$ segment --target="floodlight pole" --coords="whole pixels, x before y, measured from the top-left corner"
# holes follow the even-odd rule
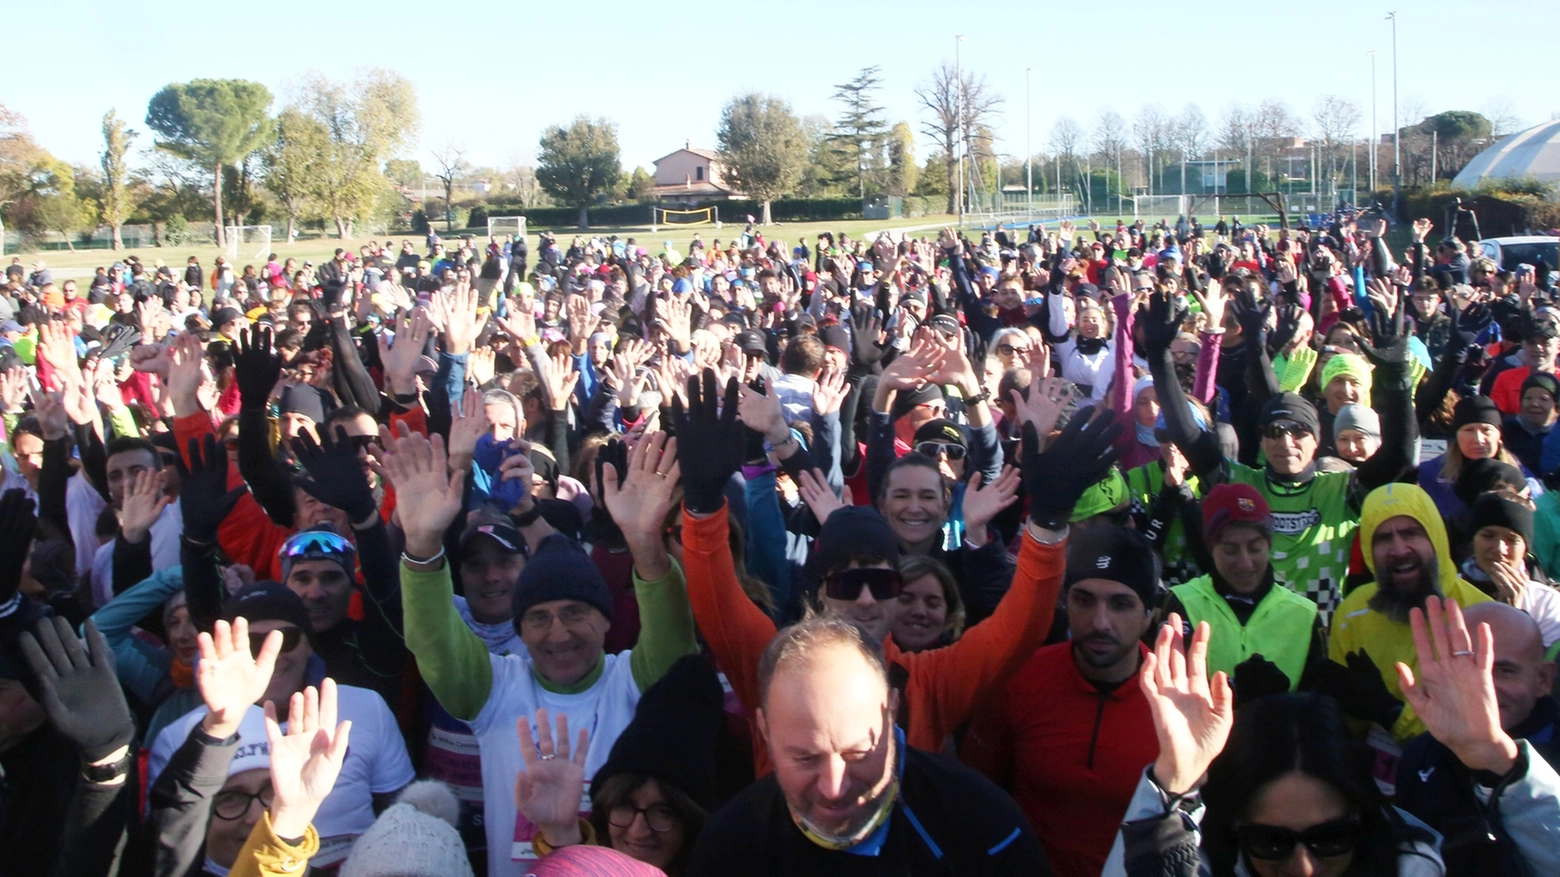
[[[1033,221],[1033,201],[1032,197],[1033,185],[1032,174],[1031,115],[1032,105],[1030,88],[1032,67],[1026,67],[1026,138],[1025,142],[1026,154],[1026,208],[1029,220]]]
[[[958,227],[963,228],[965,207],[964,200],[964,114],[963,110],[964,88],[962,77],[962,49],[961,45],[965,38],[963,35],[956,35],[956,130],[955,149],[958,161],[958,191],[956,195]]]
[[[1400,135],[1396,30],[1396,11],[1388,13],[1387,17],[1392,23],[1393,86],[1394,156],[1393,181],[1394,188],[1393,207],[1393,220],[1398,219],[1401,201]]]
[[[1378,143],[1377,122],[1376,56],[1376,52],[1372,50],[1368,52],[1371,63],[1371,79],[1372,85],[1370,143],[1370,152],[1368,157],[1369,173],[1369,186],[1373,199],[1376,188],[1377,152]]]

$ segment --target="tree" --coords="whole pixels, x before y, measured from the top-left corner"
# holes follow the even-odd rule
[[[1187,188],[1186,172],[1187,168],[1187,161],[1200,157],[1209,147],[1209,133],[1207,120],[1200,107],[1192,103],[1187,103],[1176,117],[1171,120],[1171,138],[1176,149],[1181,155],[1181,175],[1180,194],[1186,194]]]
[[[869,179],[875,182],[878,174],[883,168],[879,146],[889,129],[882,115],[884,108],[876,103],[876,92],[880,90],[882,82],[879,65],[865,67],[850,81],[837,85],[831,99],[841,101],[846,107],[835,124],[836,138],[856,166],[859,196],[864,198]]]
[[[34,141],[24,117],[0,104],[0,211],[15,202],[32,188],[33,168],[48,154]]]
[[[1409,142],[1406,135],[1412,133],[1414,142],[1421,154],[1416,164],[1426,168],[1433,165],[1437,178],[1449,178],[1454,176],[1481,150],[1493,140],[1493,123],[1481,113],[1464,110],[1451,110],[1427,117],[1417,124],[1405,130],[1405,143]]]
[[[1327,94],[1318,98],[1312,109],[1312,116],[1317,137],[1320,141],[1326,157],[1329,188],[1336,182],[1338,151],[1341,144],[1349,140],[1362,115],[1357,105],[1339,95]]]
[[[1100,155],[1107,169],[1114,163],[1116,170],[1113,178],[1108,172],[1104,177],[1106,184],[1105,196],[1108,200],[1113,186],[1117,195],[1125,194],[1122,167],[1122,155],[1128,149],[1127,134],[1127,124],[1124,118],[1111,109],[1106,108],[1099,111],[1095,121],[1093,136],[1094,155]],[[1118,197],[1118,210],[1121,203]]]
[[[637,201],[641,201],[650,197],[655,185],[654,177],[641,166],[636,166],[629,179],[626,194],[628,198]]]
[[[1073,118],[1064,115],[1053,125],[1049,139],[1051,147],[1057,154],[1058,169],[1065,167],[1070,178],[1077,175],[1076,153],[1085,135],[1082,128]],[[1061,192],[1057,191],[1057,196],[1061,197]]]
[[[389,183],[382,170],[383,163],[412,141],[421,123],[416,91],[410,81],[392,72],[373,68],[360,71],[352,83],[335,83],[316,72],[309,73],[299,91],[295,106],[325,127],[328,145],[317,164],[313,196],[324,214],[334,220],[339,238],[351,237],[353,224],[376,208]]]
[[[225,246],[221,187],[223,167],[237,162],[268,143],[274,135],[274,124],[268,113],[273,95],[263,84],[244,80],[197,79],[188,83],[167,85],[151,98],[145,122],[161,138],[155,144],[157,148],[211,170],[214,182],[213,200],[217,246]]]
[[[887,190],[890,195],[903,196],[908,195],[915,189],[919,179],[920,169],[915,160],[915,145],[914,134],[908,122],[900,121],[889,131],[887,152],[888,170]]]
[[[442,150],[431,153],[436,163],[435,177],[441,181],[445,194],[446,233],[453,232],[453,192],[456,181],[470,169],[464,158],[465,150],[447,141]]]
[[[1503,95],[1497,95],[1486,101],[1482,109],[1482,114],[1489,120],[1491,127],[1491,137],[1497,139],[1516,132],[1527,126],[1514,109],[1509,98]]]
[[[717,135],[717,144],[728,180],[751,198],[762,202],[761,224],[768,225],[771,221],[771,201],[794,190],[801,178],[808,145],[801,121],[791,110],[789,103],[778,97],[756,93],[749,93],[732,98],[723,108]]]
[[[1002,98],[992,91],[983,74],[978,75],[971,71],[964,71],[961,76],[955,67],[944,62],[933,73],[930,81],[917,87],[915,93],[923,108],[931,112],[931,118],[922,125],[921,132],[935,141],[945,157],[949,213],[958,213],[959,184],[957,178],[959,151],[961,144],[968,155],[972,131],[990,126],[998,114]]]
[[[293,241],[298,222],[311,202],[317,187],[317,175],[322,171],[318,164],[331,152],[330,136],[323,123],[296,108],[289,107],[278,116],[276,141],[261,153],[262,183],[279,201],[287,218],[286,241]]]
[[[132,191],[128,184],[128,172],[126,157],[130,142],[138,133],[129,129],[112,109],[102,119],[102,130],[104,141],[104,152],[99,156],[103,173],[102,199],[100,211],[103,221],[111,228],[111,245],[113,250],[123,250],[122,227],[134,206],[132,202]]]
[[[416,188],[423,179],[423,172],[418,161],[414,159],[398,159],[389,159],[385,164],[384,174],[393,184],[407,189]]]
[[[581,114],[566,128],[554,125],[544,131],[539,142],[536,178],[543,189],[579,211],[578,227],[588,228],[588,208],[606,199],[616,188],[622,176],[616,125],[604,119],[592,120]]]
[[[1170,124],[1162,109],[1156,104],[1148,104],[1142,108],[1133,123],[1133,134],[1145,160],[1145,181],[1149,196],[1155,192],[1154,178],[1158,168],[1161,154],[1168,145]]]

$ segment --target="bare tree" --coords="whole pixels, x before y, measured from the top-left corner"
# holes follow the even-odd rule
[[[1325,94],[1318,98],[1311,110],[1315,134],[1320,141],[1327,165],[1329,192],[1335,186],[1338,169],[1338,157],[1340,146],[1351,138],[1362,116],[1361,110],[1355,103],[1335,94]]]
[[[453,189],[456,182],[470,167],[464,160],[465,149],[446,141],[443,149],[430,152],[439,168],[433,174],[442,182],[445,194],[446,226],[447,233],[453,231]]]
[[[1132,129],[1136,144],[1144,155],[1146,184],[1149,196],[1155,192],[1154,177],[1162,154],[1168,146],[1170,126],[1162,108],[1157,104],[1148,104],[1141,109],[1134,120]]]
[[[1057,120],[1053,127],[1049,138],[1051,146],[1057,153],[1059,162],[1065,162],[1069,167],[1069,173],[1076,176],[1077,152],[1083,140],[1084,132],[1082,128],[1072,117],[1064,115]]]
[[[1481,112],[1491,123],[1493,138],[1498,139],[1523,129],[1526,125],[1524,121],[1516,112],[1509,98],[1504,95],[1497,95],[1486,101]]]
[[[1106,108],[1099,111],[1096,117],[1092,135],[1092,146],[1095,155],[1099,155],[1108,169],[1113,163],[1116,170],[1116,182],[1117,194],[1122,194],[1122,156],[1128,147],[1127,137],[1128,133],[1126,120],[1112,109]],[[1111,194],[1109,185],[1107,185],[1106,198]]]
[[[945,62],[933,71],[930,81],[917,86],[915,93],[922,107],[930,112],[930,119],[922,123],[921,133],[937,142],[946,159],[946,171],[949,191],[948,212],[954,213],[958,211],[957,148],[961,141],[969,148],[975,131],[988,127],[998,114],[1003,99],[992,91],[984,75],[965,70],[962,75],[962,102],[960,76],[954,66]]]

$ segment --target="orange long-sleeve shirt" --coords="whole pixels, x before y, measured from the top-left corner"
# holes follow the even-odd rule
[[[970,717],[976,703],[1018,669],[1040,646],[1049,631],[1065,568],[1065,542],[1047,546],[1026,535],[1020,550],[1012,586],[990,617],[966,631],[958,642],[942,648],[916,653],[902,652],[889,637],[882,645],[890,668],[898,665],[906,672],[901,718],[909,745],[928,751],[939,751],[950,734]],[[684,512],[683,533],[685,576],[696,623],[752,724],[758,702],[758,662],[776,629],[772,620],[745,595],[738,580],[728,543],[728,510],[724,509],[700,521]],[[753,734],[756,772],[762,777],[774,768],[756,727]]]

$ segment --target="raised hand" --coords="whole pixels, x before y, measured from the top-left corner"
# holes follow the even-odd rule
[[[846,373],[826,367],[820,373],[813,391],[813,406],[816,413],[823,416],[839,411],[845,398],[848,394],[849,388],[846,382]]]
[[[187,416],[204,410],[200,402],[199,390],[205,378],[204,345],[194,333],[186,332],[180,334],[168,351],[169,365],[167,380],[167,388],[173,404],[176,416]]]
[[[320,429],[321,440],[318,444],[307,431],[302,431],[290,443],[295,456],[306,471],[306,477],[298,481],[298,486],[321,503],[344,511],[354,526],[370,524],[377,514],[377,502],[359,456],[357,446],[347,434],[344,427],[338,425],[332,430]]]
[[[570,295],[566,301],[565,310],[568,326],[568,334],[572,347],[577,354],[584,353],[590,336],[596,323],[591,312],[591,301],[582,295]]]
[[[625,472],[618,468],[618,460],[604,465],[601,474],[601,490],[603,503],[622,532],[634,556],[636,570],[642,579],[655,580],[667,573],[669,564],[662,539],[666,520],[672,509],[682,471],[678,459],[678,438],[668,438],[664,432],[656,431],[644,434],[628,453]]]
[[[536,715],[537,733],[533,739],[529,717],[523,716],[517,722],[520,750],[525,769],[517,774],[515,792],[516,807],[530,822],[538,827],[549,844],[557,847],[580,843],[578,813],[584,790],[584,769],[590,741],[588,729],[581,728],[571,753],[567,715],[560,713],[557,717],[556,738],[546,709],[538,709]]]
[[[26,400],[29,389],[26,367],[16,366],[11,368],[0,371],[0,404],[5,412],[16,413],[21,411]]]
[[[1461,353],[1476,345],[1479,337],[1489,326],[1493,320],[1493,313],[1487,305],[1477,302],[1470,303],[1466,308],[1459,309],[1454,303],[1448,299],[1448,314],[1450,322],[1448,350],[1453,353]]]
[[[1138,311],[1137,322],[1141,326],[1145,358],[1167,355],[1179,332],[1188,312],[1185,307],[1177,308],[1170,295],[1163,292],[1155,292],[1150,295],[1148,305]]]
[[[1266,299],[1259,301],[1249,292],[1241,292],[1237,299],[1237,314],[1244,342],[1249,345],[1266,344],[1267,324],[1273,306],[1271,301]]]
[[[187,464],[182,458],[179,462],[181,477],[181,507],[184,539],[198,544],[209,545],[216,543],[218,528],[248,489],[243,483],[229,490],[228,485],[229,463],[225,449],[218,445],[214,434],[208,433],[201,437],[189,439],[187,447]]]
[[[685,508],[690,514],[707,515],[719,511],[725,501],[723,491],[727,482],[742,464],[745,448],[745,426],[737,420],[739,401],[739,385],[734,379],[728,382],[722,403],[713,371],[705,370],[700,378],[690,377],[687,386],[688,403],[685,407],[681,398],[675,398],[672,403],[685,496]]]
[[[490,347],[482,347],[473,349],[468,357],[467,366],[467,377],[478,386],[486,385],[495,376],[495,364],[496,352]]]
[[[852,358],[859,366],[868,367],[882,360],[888,350],[880,344],[883,332],[881,320],[872,306],[862,303],[853,307],[851,311],[852,341]]]
[[[561,412],[567,409],[574,390],[580,378],[580,373],[574,369],[572,359],[565,353],[549,358],[544,356],[540,361],[542,365],[540,377],[545,390],[550,411]]]
[[[233,352],[236,380],[239,386],[242,406],[253,408],[263,408],[268,404],[270,395],[281,375],[283,364],[282,357],[274,351],[272,332],[268,327],[241,330]]]
[[[48,363],[62,381],[80,382],[81,378],[78,360],[70,331],[66,323],[53,320],[47,320],[38,324],[37,329],[36,356],[40,359]]]
[[[1173,612],[1159,630],[1154,650],[1145,657],[1138,680],[1150,706],[1160,750],[1153,767],[1153,777],[1161,789],[1172,794],[1184,794],[1195,788],[1226,743],[1234,720],[1233,696],[1226,676],[1221,670],[1209,678],[1207,671],[1207,656],[1210,625],[1201,621],[1193,635],[1190,651],[1185,650],[1180,615]]]
[[[1430,596],[1422,609],[1410,609],[1410,622],[1418,666],[1417,672],[1400,661],[1396,666],[1404,698],[1434,737],[1453,752],[1471,770],[1487,770],[1501,777],[1512,769],[1520,752],[1514,740],[1502,729],[1492,673],[1494,665],[1494,641],[1489,623],[1480,623],[1476,640],[1471,637],[1458,602]]]
[[[280,728],[275,704],[267,700],[265,706],[265,722],[270,751],[270,768],[273,796],[270,814],[273,830],[279,837],[302,837],[340,775],[348,749],[352,722],[348,721],[337,723],[338,695],[336,683],[327,676],[318,691],[312,685],[290,698],[288,727],[285,733]]]
[[[467,283],[458,283],[449,293],[439,293],[444,300],[444,333],[447,352],[453,355],[465,354],[471,350],[482,325],[477,313],[478,293]]]
[[[962,506],[964,522],[973,545],[986,539],[986,527],[995,516],[1015,501],[1021,481],[1019,469],[1013,466],[1005,466],[996,480],[984,485],[982,473],[976,472],[971,476]]]
[[[1406,296],[1400,295],[1390,282],[1379,278],[1371,282],[1369,296],[1373,306],[1371,315],[1372,339],[1358,337],[1357,343],[1362,355],[1375,366],[1393,364],[1406,365],[1409,359],[1408,334],[1405,329],[1406,307]]]
[[[458,468],[465,468],[469,465],[476,446],[481,437],[488,432],[490,424],[486,416],[482,392],[474,388],[468,388],[458,403],[452,403],[452,418],[447,446],[448,455],[451,461],[459,464]]]
[[[406,552],[416,558],[432,558],[441,551],[443,533],[461,512],[465,470],[448,471],[444,439],[436,434],[431,438],[411,431],[405,423],[397,423],[398,434],[394,436],[386,425],[380,427],[380,450],[377,461],[372,464],[377,472],[394,486],[399,497],[415,497],[416,501],[398,505],[397,513],[406,536]]]
[[[790,435],[778,394],[770,381],[765,379],[763,393],[745,385],[739,385],[738,417],[748,429],[763,435],[774,445],[784,443]]]
[[[1412,237],[1413,243],[1422,243],[1433,227],[1432,221],[1427,218],[1415,219],[1411,227]]]
[[[1205,317],[1206,325],[1209,330],[1216,331],[1222,327],[1224,315],[1228,300],[1224,292],[1222,284],[1210,284],[1201,292],[1193,292]]]
[[[84,625],[86,649],[64,618],[54,617],[40,620],[32,631],[23,631],[19,639],[21,651],[37,677],[39,692],[38,700],[56,731],[75,745],[85,763],[96,764],[125,750],[133,738],[135,727],[115,671],[114,654],[104,638],[89,619]]]
[[[382,333],[377,339],[380,361],[384,366],[387,392],[393,395],[408,395],[416,392],[415,375],[419,361],[434,330],[432,321],[428,311],[421,307],[413,309],[395,324],[394,341],[393,346]]]
[[[1016,388],[1010,391],[1016,410],[1018,422],[1033,425],[1040,437],[1048,436],[1074,397],[1073,388],[1061,377],[1042,377],[1039,368],[1033,368],[1027,395],[1021,390]]]
[[[196,666],[196,682],[209,713],[201,720],[203,728],[209,736],[223,740],[237,731],[248,708],[264,696],[283,642],[283,634],[277,630],[266,634],[258,654],[252,654],[247,620],[240,617],[231,622],[216,620],[212,633],[198,633],[199,661]]]
[[[802,470],[799,474],[798,492],[821,526],[835,510],[843,507],[843,503],[828,484],[826,477],[821,470],[815,469],[810,471]]]
[[[140,544],[148,538],[149,531],[173,499],[165,493],[165,474],[161,469],[142,471],[128,477],[126,484],[119,514],[121,536],[128,544]]]
[[[1124,427],[1115,422],[1115,411],[1095,407],[1096,414],[1092,420],[1082,412],[1074,417],[1042,454],[1038,434],[1033,424],[1023,425],[1021,457],[1023,479],[1030,505],[1030,522],[1041,529],[1059,531],[1066,528],[1073,508],[1085,491],[1105,475],[1118,456],[1114,443]]]
[[[1268,341],[1270,351],[1281,351],[1287,349],[1296,339],[1300,333],[1307,315],[1305,310],[1299,304],[1289,304],[1280,309],[1275,329],[1270,335]]]

